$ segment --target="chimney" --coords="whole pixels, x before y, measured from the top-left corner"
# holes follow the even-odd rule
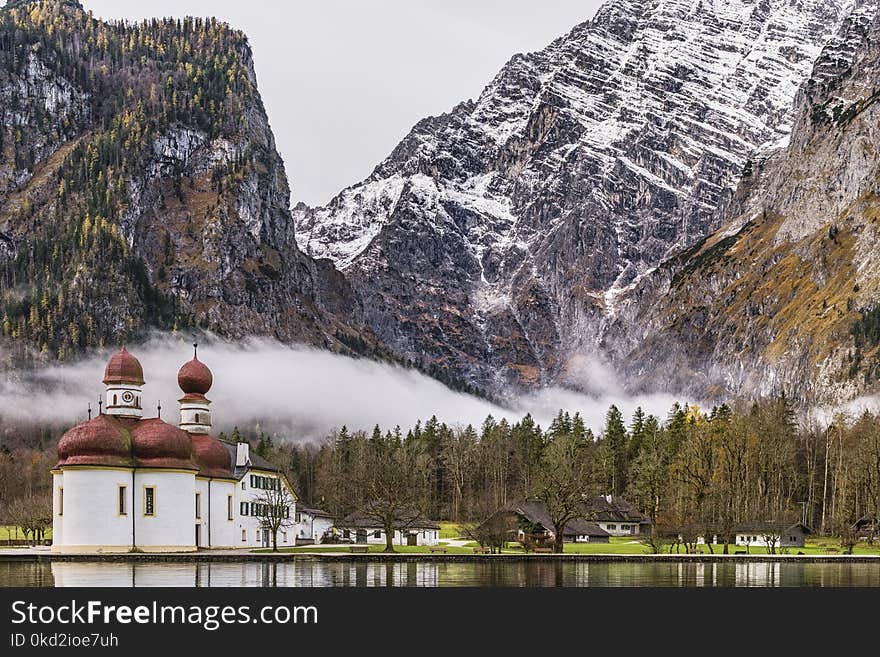
[[[246,442],[242,442],[237,444],[236,461],[236,467],[243,467],[249,465],[249,444]]]

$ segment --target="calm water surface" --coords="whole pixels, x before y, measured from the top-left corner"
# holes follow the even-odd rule
[[[0,562],[0,587],[128,586],[215,587],[233,586],[256,587],[378,587],[401,586],[436,587],[474,586],[659,587],[823,587],[880,586],[880,563],[698,563],[542,562],[538,561],[494,563],[488,562],[349,562],[329,561],[156,563],[61,562],[43,563]]]

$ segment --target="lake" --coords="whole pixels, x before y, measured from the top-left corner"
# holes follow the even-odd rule
[[[352,561],[330,559],[326,560],[212,562],[34,562],[0,561],[0,587],[40,587],[95,586],[118,587],[393,587],[404,586],[427,587],[646,587],[880,587],[880,563],[809,563],[742,561],[723,563],[673,562],[599,562],[577,561],[554,562],[549,560],[436,562],[430,561]]]

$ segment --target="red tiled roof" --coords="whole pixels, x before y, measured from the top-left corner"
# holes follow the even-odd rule
[[[189,434],[175,426],[167,423],[158,418],[138,420],[132,430],[132,436],[135,460],[138,467],[159,467],[163,468],[198,469],[192,459],[193,445]]]
[[[216,439],[206,434],[192,434],[191,438],[193,449],[193,460],[199,468],[199,474],[208,477],[232,477],[232,471],[230,455],[226,448]]]
[[[209,391],[212,385],[213,377],[209,368],[195,357],[180,368],[178,375],[178,382],[179,386],[184,393],[191,393],[203,395]]]
[[[205,395],[198,393],[186,393],[179,401],[183,402],[184,401],[191,401],[200,402],[204,403],[207,402]]]
[[[58,466],[73,465],[96,465],[129,467],[133,465],[131,445],[132,436],[125,423],[109,415],[101,414],[95,418],[74,427],[65,433],[60,440],[57,448]]]
[[[143,369],[138,359],[128,352],[125,346],[122,346],[121,350],[112,356],[108,362],[104,374],[103,383],[108,384],[113,384],[126,383],[136,385],[144,385]]]

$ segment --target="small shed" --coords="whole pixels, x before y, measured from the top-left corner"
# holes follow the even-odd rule
[[[439,525],[417,513],[407,513],[401,512],[394,523],[394,533],[392,539],[393,544],[398,545],[420,546],[424,545],[435,546],[439,543]],[[345,517],[335,528],[344,540],[360,544],[386,544],[385,531],[382,525],[377,519],[366,514],[354,513]]]
[[[736,545],[746,546],[775,547],[805,547],[805,537],[811,533],[811,529],[802,523],[752,522],[737,526],[734,530]]]

